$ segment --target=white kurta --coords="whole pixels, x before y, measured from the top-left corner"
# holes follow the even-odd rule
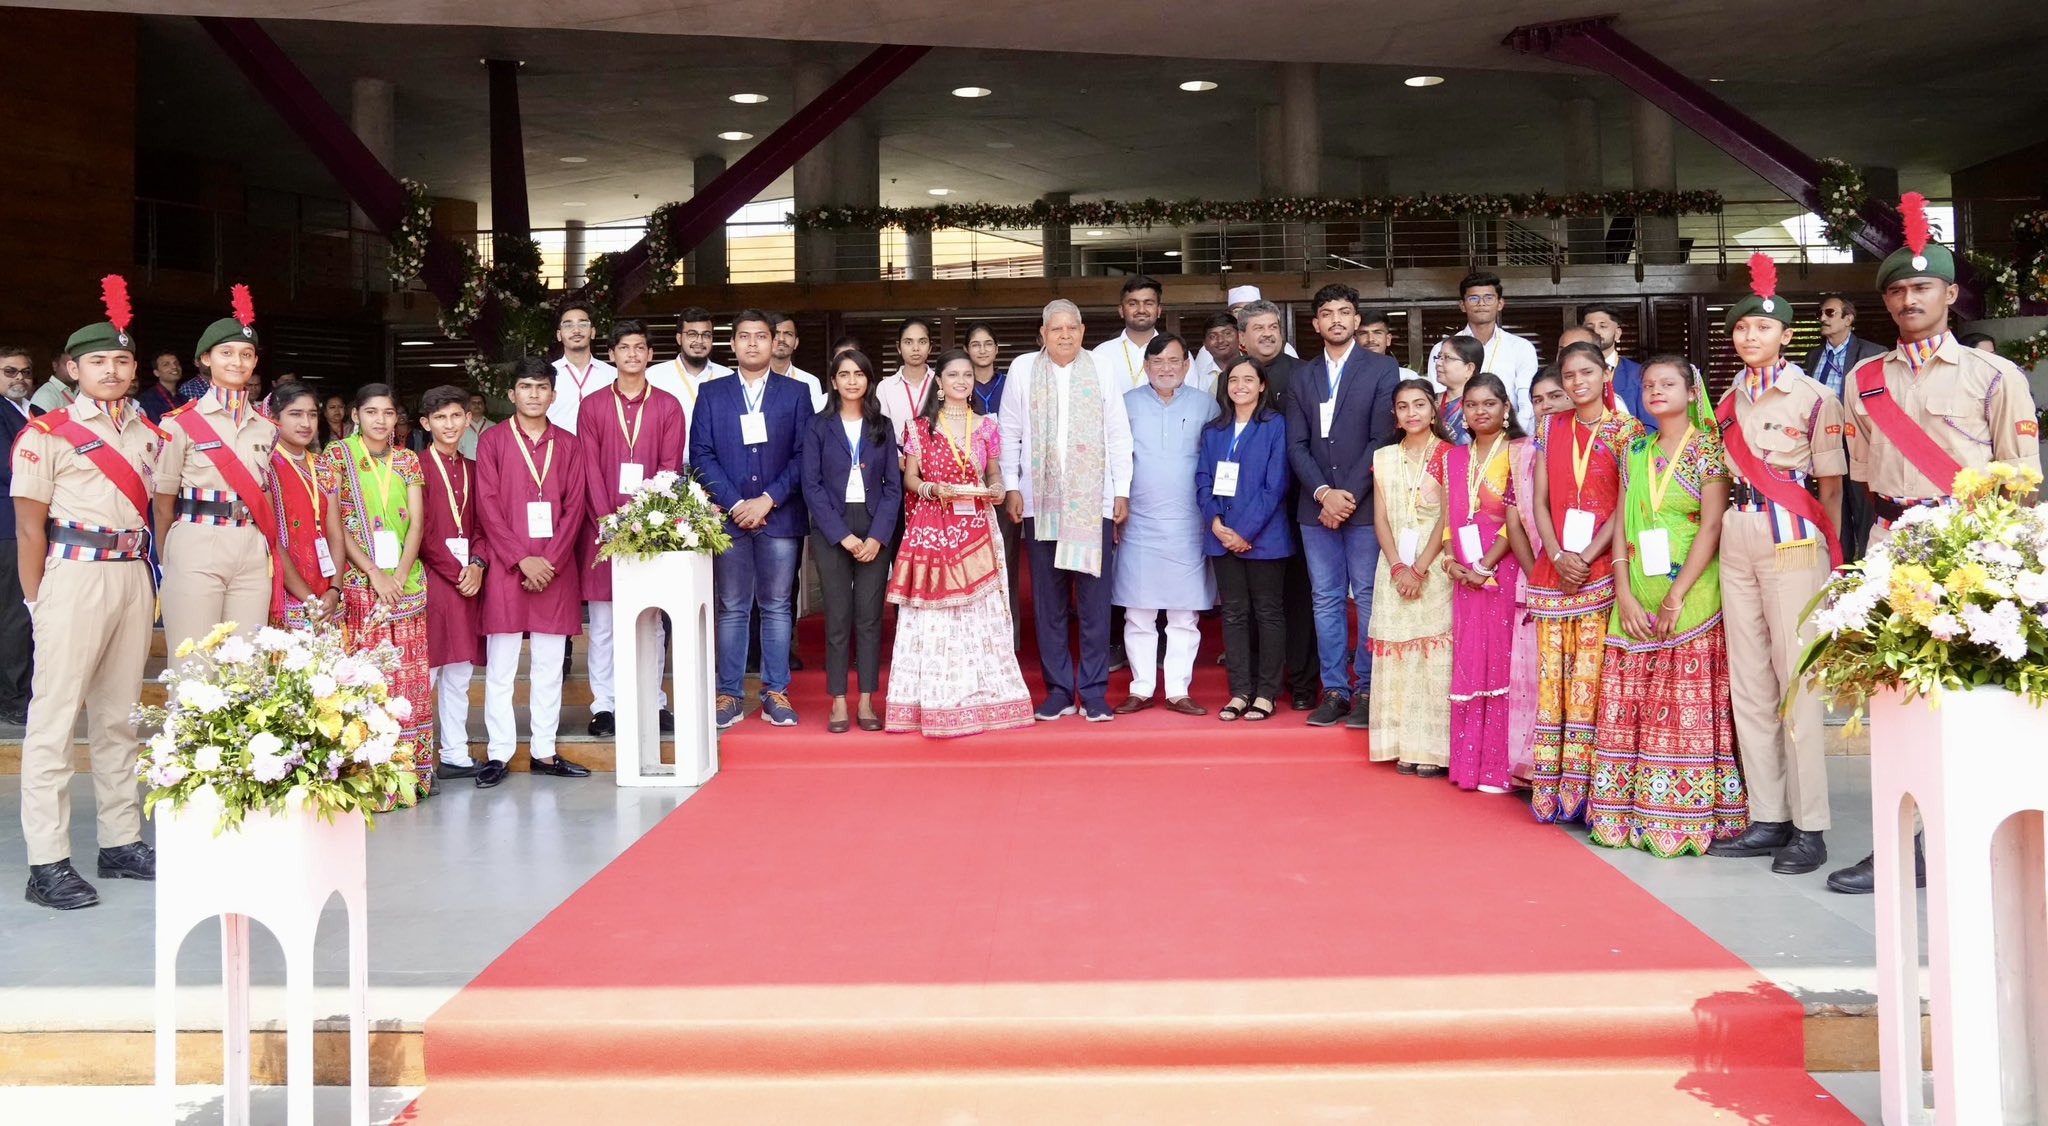
[[[681,357],[648,368],[647,378],[650,385],[673,395],[684,405],[686,422],[694,419],[696,400],[703,383],[732,374],[732,369],[708,359],[701,374],[693,375],[682,364]]]
[[[827,397],[819,379],[807,372],[792,365],[788,370],[775,373],[795,380],[805,385],[811,396],[813,411],[821,411],[824,407]]]
[[[1001,468],[1005,490],[1021,493],[1025,517],[1035,516],[1035,496],[1031,470],[1033,441],[1052,442],[1052,455],[1065,465],[1066,416],[1062,412],[1060,433],[1040,438],[1033,433],[1031,422],[1031,382],[1044,353],[1036,351],[1019,356],[1010,366],[998,415],[1002,445]],[[1098,368],[1096,374],[1103,393],[1103,434],[1100,439],[1104,452],[1103,517],[1113,517],[1115,497],[1129,497],[1132,469],[1132,439],[1121,381]],[[1073,370],[1054,367],[1050,370],[1061,388]]]
[[[618,370],[610,363],[594,357],[587,366],[579,370],[563,357],[552,362],[556,373],[554,401],[547,412],[549,420],[571,434],[575,433],[582,400],[615,382]]]
[[[1496,334],[1484,347],[1484,358],[1479,371],[1498,375],[1507,385],[1518,420],[1526,433],[1535,433],[1535,416],[1531,399],[1531,386],[1541,366],[1535,345],[1525,338],[1497,326]],[[1442,343],[1438,342],[1430,352],[1426,368],[1433,380]],[[1457,335],[1474,336],[1468,324]]]
[[[1133,342],[1126,333],[1120,332],[1115,336],[1092,348],[1093,361],[1098,371],[1112,378],[1112,382],[1122,393],[1148,385],[1144,367],[1144,351],[1152,337],[1148,336],[1144,342]]]
[[[1133,462],[1128,516],[1115,557],[1111,602],[1121,606],[1174,610],[1207,610],[1215,604],[1215,588],[1204,549],[1205,529],[1195,483],[1203,427],[1220,412],[1213,396],[1183,385],[1168,403],[1148,384],[1125,395],[1125,408],[1132,436]]]

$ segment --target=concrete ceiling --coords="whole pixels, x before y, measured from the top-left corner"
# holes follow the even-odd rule
[[[352,77],[386,77],[398,87],[398,168],[444,195],[488,201],[484,57],[519,58],[533,220],[539,226],[629,218],[691,191],[691,157],[709,151],[734,159],[748,147],[714,135],[735,128],[764,137],[792,112],[789,72],[800,52],[849,65],[877,40],[942,44],[864,112],[880,140],[884,202],[931,204],[928,187],[952,188],[951,200],[1023,201],[1056,189],[1087,197],[1247,197],[1259,192],[1254,116],[1277,99],[1276,59],[1320,59],[1327,192],[1353,192],[1383,176],[1387,191],[1561,190],[1568,185],[1559,102],[1589,96],[1602,106],[1605,185],[1629,185],[1628,92],[1606,77],[1527,58],[1499,44],[1512,26],[1583,13],[1532,0],[1389,5],[1294,0],[1249,7],[1201,2],[1160,9],[1059,1],[1033,5],[791,0],[737,4],[596,0],[567,8],[521,0],[232,2],[204,5],[206,13],[262,15],[268,30],[344,113]],[[1940,194],[1950,171],[2048,137],[2037,73],[2048,56],[2048,4],[2027,0],[1948,6],[1936,28],[1920,3],[1660,2],[1617,4],[1625,33],[1812,153],[1900,168],[1905,185]],[[251,181],[333,196],[325,175],[190,20],[167,16],[144,20],[142,139],[145,146],[204,153],[227,131],[245,140],[240,159]],[[1718,188],[1734,198],[1771,199],[1769,188],[1703,142],[1680,136],[1681,185]],[[1176,89],[1188,77],[1215,80],[1218,90],[1192,95]],[[1425,70],[1449,81],[1413,90],[1399,80]],[[968,101],[948,94],[962,84],[990,87],[995,95]],[[191,12],[194,4],[70,5]],[[733,105],[728,94],[767,93],[765,105]]]

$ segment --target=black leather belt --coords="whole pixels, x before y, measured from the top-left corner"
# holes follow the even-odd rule
[[[100,531],[59,525],[53,521],[47,526],[46,535],[51,544],[130,554],[139,554],[147,549],[149,534],[147,530]]]
[[[1746,481],[1736,480],[1732,483],[1729,501],[1731,505],[1753,505],[1766,503],[1768,499],[1764,494]]]
[[[201,517],[247,521],[252,519],[248,509],[241,501],[212,501],[183,497],[175,499],[175,515],[182,517]]]

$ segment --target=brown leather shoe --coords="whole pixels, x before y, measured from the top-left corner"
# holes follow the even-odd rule
[[[1206,709],[1195,702],[1189,697],[1181,697],[1174,699],[1168,699],[1165,704],[1166,709],[1177,714],[1192,716],[1201,716],[1207,714]]]
[[[1139,697],[1132,695],[1114,708],[1115,714],[1122,715],[1134,713],[1152,707],[1155,701],[1150,697]]]

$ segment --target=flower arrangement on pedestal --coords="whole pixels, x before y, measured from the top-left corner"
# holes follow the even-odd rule
[[[647,255],[648,280],[644,291],[650,294],[665,293],[673,287],[676,279],[676,270],[683,256],[674,246],[670,231],[670,225],[673,214],[680,204],[675,201],[657,206],[647,217],[644,238]]]
[[[331,820],[338,814],[360,812],[369,823],[377,809],[416,802],[417,777],[399,745],[401,721],[410,716],[409,702],[388,690],[388,674],[397,667],[398,653],[389,647],[368,653],[348,653],[338,628],[286,631],[266,627],[251,637],[234,636],[235,623],[222,623],[204,638],[182,643],[160,679],[169,692],[164,706],[138,708],[137,725],[157,728],[138,758],[138,773],[150,785],[145,812],[164,802],[175,809],[197,798],[202,809],[217,801],[222,811],[215,831],[237,828],[250,812],[309,812]]]
[[[1855,237],[1866,226],[1859,213],[1866,195],[1866,184],[1863,174],[1857,167],[1839,159],[1825,158],[1821,160],[1822,172],[1817,188],[1818,214],[1823,223],[1823,236],[1831,246],[1843,250],[1852,249]]]
[[[2019,273],[2013,262],[1975,251],[1967,251],[1964,255],[1980,281],[1983,316],[1991,318],[2004,318],[2018,315],[2021,285]]]
[[[427,248],[433,229],[431,199],[423,184],[406,178],[401,183],[406,199],[405,208],[398,230],[391,236],[389,269],[394,285],[405,286],[423,270]]]
[[[1889,540],[1871,546],[1864,560],[1839,569],[1807,613],[1818,634],[1802,655],[1795,671],[1829,697],[1855,700],[1860,720],[1863,702],[1876,693],[1899,690],[1907,699],[1983,687],[2005,688],[2038,706],[2048,694],[2048,507],[2024,505],[2021,499],[2042,483],[2039,471],[1996,462],[1982,470],[1964,469],[1953,482],[1954,505],[1909,508],[1892,526]]]
[[[724,529],[724,515],[697,480],[665,470],[647,478],[633,490],[628,503],[599,522],[599,559],[642,559],[670,552],[699,552],[716,555],[731,547],[731,539]]]

